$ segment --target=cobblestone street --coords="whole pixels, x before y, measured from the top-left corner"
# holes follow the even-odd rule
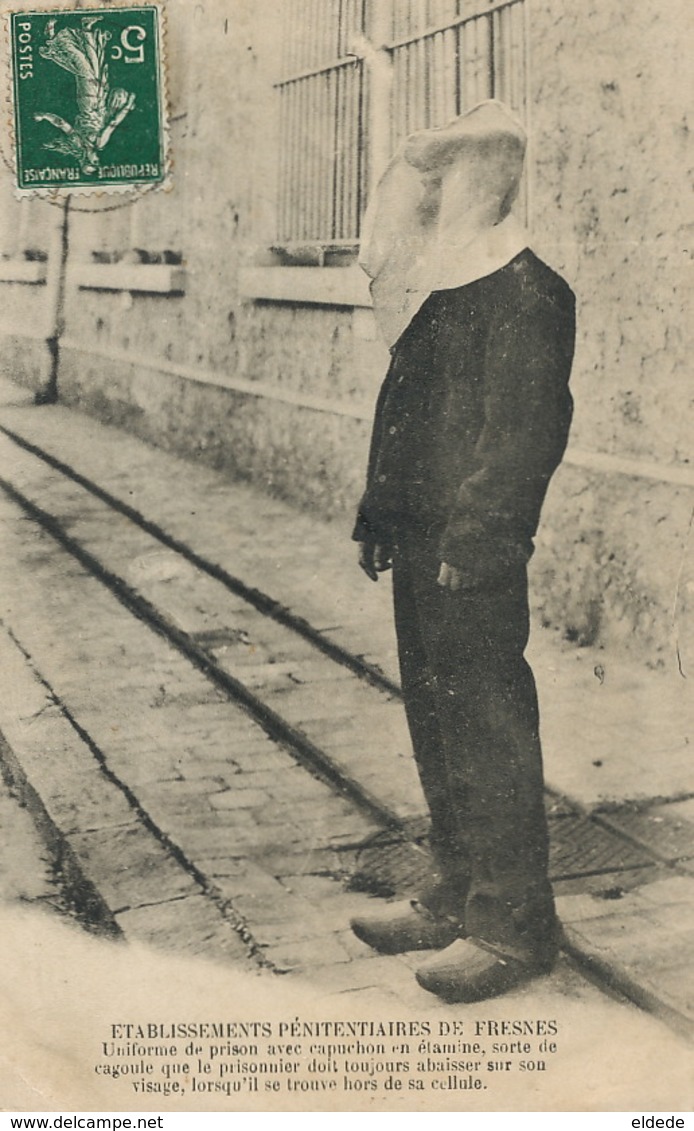
[[[370,586],[355,569],[347,533],[64,409],[31,407],[20,390],[4,385],[0,440],[2,463],[0,653],[5,688],[0,715],[6,784],[0,798],[3,839],[0,880],[4,900],[55,910],[101,936],[219,962],[266,985],[280,976],[333,999],[449,1017],[461,1014],[420,989],[412,975],[422,956],[379,957],[350,934],[348,919],[383,896],[404,895],[427,869],[426,820],[399,700],[387,585]],[[628,1025],[634,1036],[656,1023],[636,1007],[643,1006],[680,1034],[690,1033],[694,1015],[691,917],[694,804],[687,749],[690,722],[671,681],[624,667],[597,680],[595,658],[536,634],[532,651],[543,697],[555,887],[566,934],[564,954],[553,974],[510,995],[503,1006],[518,1015],[582,1004],[590,1016]],[[662,1027],[662,1040],[679,1054],[679,1039]],[[633,711],[635,686],[647,725]]]

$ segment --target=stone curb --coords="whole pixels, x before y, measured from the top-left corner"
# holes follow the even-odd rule
[[[49,852],[61,867],[69,899],[85,926],[97,933],[153,944],[161,938],[164,922],[168,939],[179,939],[182,947],[192,944],[197,952],[212,958],[230,958],[256,969],[242,940],[232,926],[206,898],[200,885],[143,824],[121,791],[95,765],[93,753],[68,720],[18,646],[5,631],[0,631],[0,662],[6,693],[0,716],[0,759],[27,807]],[[126,838],[134,867],[113,871],[113,837]],[[91,804],[77,808],[70,797],[77,789]],[[89,821],[89,815],[101,814],[101,821]]]

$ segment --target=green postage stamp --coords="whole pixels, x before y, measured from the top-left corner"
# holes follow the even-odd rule
[[[66,192],[114,191],[163,183],[167,175],[166,99],[161,9],[157,5],[104,7],[94,10],[15,11],[8,16],[11,49],[13,122],[17,190],[62,195]]]

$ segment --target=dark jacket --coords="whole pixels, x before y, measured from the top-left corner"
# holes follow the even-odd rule
[[[568,386],[575,340],[575,300],[569,285],[527,249],[496,273],[459,288],[431,293],[393,349],[392,360],[378,399],[370,453],[366,491],[361,501],[354,539],[392,544],[405,534],[419,532],[437,537],[441,560],[459,568],[472,580],[517,559],[528,560],[548,483],[565,450],[573,405]]]

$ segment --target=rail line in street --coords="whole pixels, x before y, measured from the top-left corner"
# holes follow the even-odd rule
[[[180,700],[176,728],[185,738],[187,694],[196,719],[209,720],[219,755],[198,745],[178,777],[155,741],[153,757],[162,759],[163,802],[147,773],[148,741],[143,739],[140,757],[135,719],[127,720],[129,753],[123,754],[124,741],[113,744],[101,711],[81,713],[87,698],[68,683],[62,690],[60,670],[51,683],[56,700],[101,774],[120,793],[143,828],[183,872],[186,897],[210,899],[255,960],[278,970],[284,967],[271,924],[254,922],[257,905],[248,910],[243,892],[230,894],[223,859],[247,854],[268,867],[281,885],[282,855],[310,851],[318,854],[311,875],[372,894],[406,894],[427,871],[426,823],[397,686],[374,665],[344,648],[264,591],[248,585],[99,484],[15,430],[0,426],[11,475],[0,478],[4,498],[41,534],[40,569],[46,566],[50,543],[89,580],[95,601],[100,590],[118,604],[113,644],[128,637],[127,617],[168,646],[178,656],[161,688],[163,704]],[[613,891],[664,864],[655,854],[563,798],[548,794],[553,880],[577,885],[597,878]],[[239,791],[245,775],[266,790],[274,809],[257,846],[259,825],[250,822]],[[292,763],[304,777],[292,779],[292,796],[279,796]],[[258,789],[254,790],[252,813],[261,824],[266,807]],[[208,783],[206,795],[188,791],[187,773]],[[333,796],[339,804],[320,826],[315,817]],[[212,819],[215,842],[213,854],[203,840]],[[228,718],[236,740],[227,748],[223,742]],[[25,647],[41,672],[41,650]],[[321,855],[337,842],[338,848],[327,865]],[[144,700],[138,726],[148,726]],[[83,592],[84,582],[75,579],[75,592]],[[206,696],[198,677],[211,688]]]

